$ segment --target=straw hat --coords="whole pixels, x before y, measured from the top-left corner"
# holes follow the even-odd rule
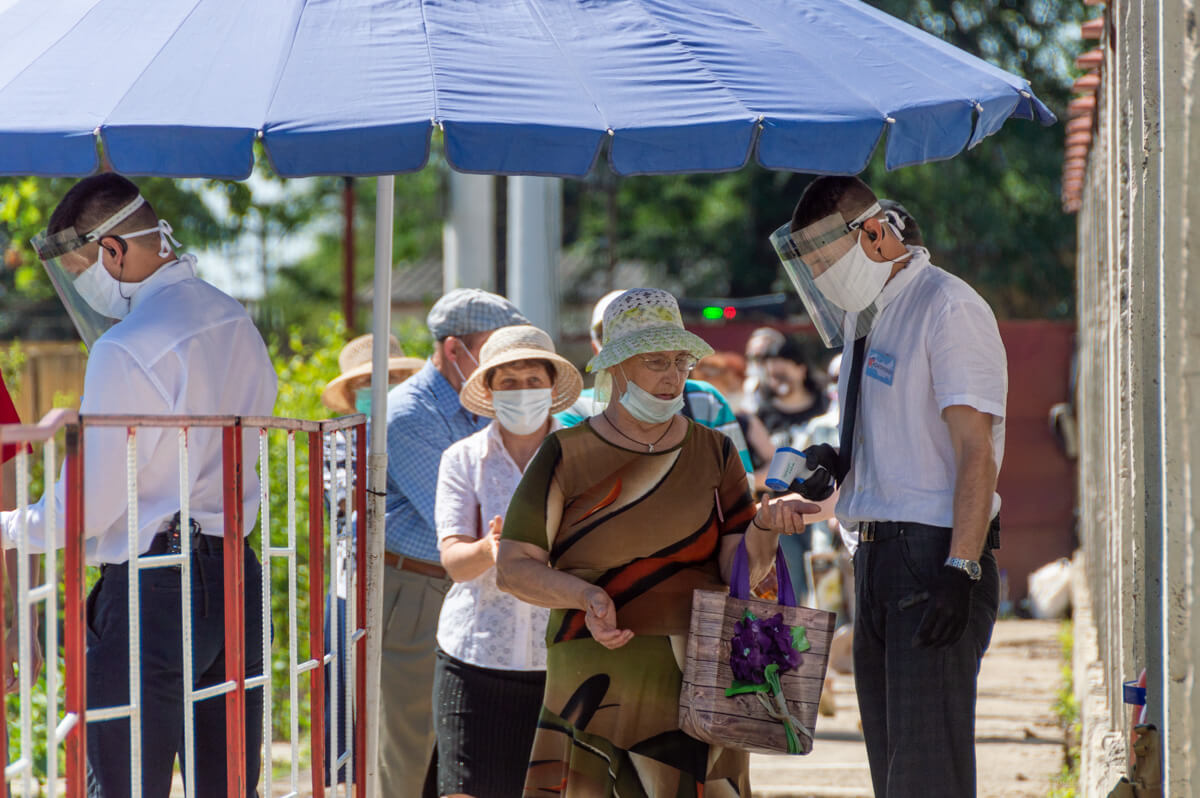
[[[342,373],[328,384],[322,393],[321,400],[324,405],[339,413],[356,413],[353,384],[358,378],[369,377],[372,371],[372,334],[367,334],[355,338],[345,345],[339,355],[338,362]],[[395,384],[403,381],[421,369],[425,361],[419,358],[405,356],[397,338],[389,334],[389,384]]]
[[[490,395],[486,387],[485,377],[492,369],[505,364],[528,359],[545,360],[552,364],[554,375],[553,401],[550,412],[556,413],[569,407],[576,401],[582,389],[582,377],[574,365],[556,353],[551,337],[542,330],[530,325],[500,327],[489,337],[481,349],[479,365],[465,383],[460,394],[460,401],[467,410],[478,415],[495,417]]]

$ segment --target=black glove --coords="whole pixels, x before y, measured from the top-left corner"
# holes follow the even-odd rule
[[[960,640],[965,631],[970,615],[972,586],[975,584],[965,572],[959,569],[944,564],[930,592],[930,597],[925,613],[912,641],[914,646],[937,647],[952,645]]]
[[[834,490],[834,475],[837,470],[838,457],[837,450],[829,444],[812,445],[803,451],[808,467],[814,472],[802,482],[793,484],[794,491],[807,500],[818,502],[828,498]]]

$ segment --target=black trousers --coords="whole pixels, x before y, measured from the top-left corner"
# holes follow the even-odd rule
[[[141,573],[141,740],[142,794],[148,798],[167,797],[170,792],[175,759],[186,769],[182,681],[181,570],[174,567],[150,569]],[[128,566],[107,565],[87,600],[87,707],[91,709],[125,704],[129,702]],[[219,538],[209,538],[210,543],[192,554],[192,648],[194,688],[201,688],[225,681],[223,562]],[[89,794],[103,798],[122,798],[131,794],[129,720],[123,719],[87,724],[87,751],[90,770]],[[226,796],[226,756],[225,695],[195,703],[195,794],[201,798]],[[253,550],[244,545],[246,676],[262,674],[261,567]],[[263,696],[261,687],[246,692],[246,758],[247,796],[256,796],[261,765]]]
[[[875,796],[881,798],[970,798],[976,795],[974,732],[977,674],[994,627],[999,599],[999,578],[995,557],[988,548],[981,557],[982,579],[973,586],[970,620],[959,643],[941,648],[916,647],[911,642],[928,605],[924,602],[903,610],[897,604],[906,597],[930,589],[949,552],[950,529],[903,522],[873,542],[861,543],[853,558],[857,604],[853,646],[856,688]]]

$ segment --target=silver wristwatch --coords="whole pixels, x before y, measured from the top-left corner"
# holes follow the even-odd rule
[[[972,581],[980,581],[982,574],[982,570],[980,565],[977,561],[962,558],[952,557],[948,557],[943,565],[952,567],[964,571]]]

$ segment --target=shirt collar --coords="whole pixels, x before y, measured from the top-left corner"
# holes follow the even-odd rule
[[[152,296],[168,286],[196,276],[195,266],[197,261],[194,255],[187,254],[174,261],[162,266],[140,283],[130,299],[131,309],[146,301]]]
[[[494,418],[486,428],[483,453],[484,457],[499,453],[511,457],[504,446],[500,430],[500,424]],[[552,414],[550,418],[551,424],[547,435],[563,428],[563,424]]]
[[[908,249],[912,254],[906,266],[894,275],[885,286],[875,301],[876,306],[880,312],[904,290],[915,278],[918,273],[930,264],[930,256],[928,250],[923,247],[912,247]]]

